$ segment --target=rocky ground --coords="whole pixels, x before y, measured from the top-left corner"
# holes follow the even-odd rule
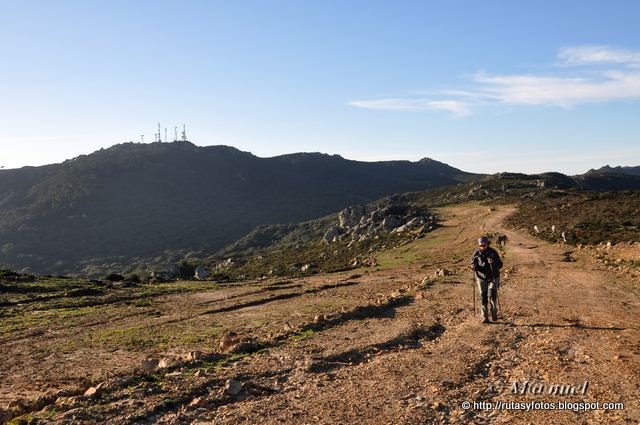
[[[0,337],[3,366],[0,372],[0,401],[6,405],[0,416],[25,423],[154,423],[177,424],[200,423],[324,423],[328,424],[375,423],[544,423],[565,424],[639,423],[640,375],[639,287],[635,274],[622,273],[586,249],[573,249],[536,240],[532,236],[502,228],[504,219],[514,210],[508,206],[491,210],[473,202],[436,211],[445,221],[425,237],[379,255],[375,267],[289,280],[275,280],[238,285],[182,283],[186,289],[177,293],[105,299],[76,315],[54,309],[30,310],[28,318],[49,314],[57,319],[30,325],[6,327]],[[503,252],[505,267],[500,295],[501,317],[497,322],[483,325],[473,311],[471,274],[466,268],[480,233],[506,233],[510,240]],[[624,409],[572,410],[523,410],[525,403],[556,403],[624,403]],[[487,403],[522,403],[520,410],[492,409]],[[549,389],[558,384],[560,391],[577,391],[572,395],[548,394]]]

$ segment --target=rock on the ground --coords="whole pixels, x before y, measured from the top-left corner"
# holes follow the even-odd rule
[[[155,371],[158,367],[159,365],[160,359],[154,358],[150,358],[148,359],[143,359],[141,362],[141,368],[146,372],[151,372]]]
[[[187,361],[196,361],[200,359],[204,356],[204,353],[200,351],[192,351],[188,353],[187,357]]]
[[[239,394],[242,390],[242,385],[243,384],[236,380],[232,379],[228,379],[225,383],[225,392],[230,395],[234,396]]]
[[[175,363],[175,359],[171,358],[163,358],[159,360],[158,364],[158,368],[161,369],[170,367],[171,365]]]
[[[451,271],[445,268],[438,268],[434,275],[437,277],[443,277],[451,275],[452,273]]]
[[[104,386],[104,383],[101,383],[96,386],[93,386],[89,388],[85,391],[84,396],[89,398],[98,397],[101,395],[103,386]]]

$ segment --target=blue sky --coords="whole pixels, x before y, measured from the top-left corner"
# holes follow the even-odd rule
[[[0,165],[8,168],[57,162],[125,141],[153,140],[158,121],[170,131],[186,122],[189,139],[199,145],[227,144],[263,157],[301,151],[320,151],[359,160],[418,159],[427,156],[469,171],[491,173],[501,171],[541,172],[551,170],[574,174],[605,165],[640,165],[640,1],[548,1],[322,1],[12,1],[0,0],[0,51],[4,52],[0,75]]]

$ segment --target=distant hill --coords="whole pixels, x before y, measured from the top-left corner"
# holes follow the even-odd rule
[[[592,169],[587,172],[587,174],[606,173],[614,173],[623,174],[636,175],[640,176],[640,166],[620,166],[612,167],[607,165],[596,170]]]
[[[75,158],[60,164],[0,171],[0,265],[33,273],[74,274],[90,273],[96,266],[101,270],[145,258],[162,258],[194,251],[215,252],[245,235],[258,225],[296,223],[333,213],[347,206],[366,203],[390,194],[414,191],[472,180],[479,177],[427,158],[420,161],[359,162],[321,153],[298,153],[263,159],[228,146],[199,147],[188,142],[146,144],[126,143]]]
[[[385,197],[364,207],[371,210],[391,207],[396,215],[403,208],[406,221],[415,216],[432,216],[434,207],[475,201],[518,206],[517,212],[507,221],[516,228],[531,227],[534,223],[548,229],[553,223],[561,230],[570,230],[571,243],[596,243],[606,238],[613,241],[626,240],[638,235],[629,231],[636,228],[639,190],[623,190],[631,185],[640,190],[640,181],[637,177],[605,173],[587,176],[569,176],[554,172],[540,174],[502,173],[486,176],[470,182]],[[256,278],[266,275],[290,276],[347,269],[365,263],[384,247],[399,246],[415,238],[428,237],[422,232],[383,233],[354,242],[353,233],[327,244],[327,236],[355,209],[351,207],[342,211],[316,219],[294,224],[258,226],[245,236],[212,255],[191,255],[180,259],[179,264],[204,265],[217,272],[215,278],[237,280]],[[156,269],[167,264],[145,261],[130,267],[128,271]],[[556,234],[544,233],[544,237],[557,242],[561,235],[559,230]],[[301,264],[312,264],[317,267],[306,272],[300,269]],[[232,261],[232,266],[225,266],[227,261]]]

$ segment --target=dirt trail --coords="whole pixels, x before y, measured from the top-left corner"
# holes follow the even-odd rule
[[[470,255],[480,229],[507,234],[509,239],[505,254],[506,271],[501,291],[502,317],[496,324],[484,325],[471,312],[471,276],[463,268],[457,268],[462,284],[436,285],[425,299],[397,310],[394,318],[387,321],[353,323],[328,335],[317,336],[312,346],[332,353],[341,339],[348,338],[353,351],[358,349],[357,343],[372,334],[380,336],[418,322],[442,324],[443,330],[437,338],[421,340],[418,347],[398,347],[361,362],[353,362],[348,359],[329,376],[308,373],[304,384],[289,393],[232,405],[216,419],[226,423],[371,423],[589,423],[637,423],[639,416],[639,339],[638,292],[584,257],[573,263],[563,262],[567,250],[503,228],[502,221],[513,209],[501,208],[491,214],[485,209],[463,206],[444,209],[445,227],[439,230],[444,249],[450,256],[462,251]],[[537,410],[533,411],[464,409],[461,404],[467,402],[625,402],[625,409],[584,412]],[[526,381],[549,388],[554,384],[580,385],[589,381],[586,395],[570,396],[510,393],[514,381],[521,385]]]
[[[182,334],[227,328],[263,337],[290,322],[295,328],[283,341],[267,344],[262,351],[237,361],[196,370],[186,367],[158,382],[131,383],[106,390],[99,402],[77,401],[51,417],[52,422],[99,423],[107,419],[113,423],[318,424],[544,423],[567,424],[639,423],[640,417],[640,324],[638,287],[604,268],[580,250],[570,255],[576,262],[567,262],[569,248],[550,244],[502,227],[504,220],[514,209],[502,206],[493,211],[473,203],[440,209],[443,225],[422,239],[379,255],[379,268],[316,276],[278,283],[282,290],[256,285],[195,294],[170,296],[149,308],[164,313],[147,319],[149,328],[162,327]],[[505,264],[500,295],[501,320],[485,325],[472,308],[472,276],[467,267],[478,237],[482,231],[508,234],[509,241],[503,254]],[[624,410],[569,411],[485,409],[472,403],[538,403],[623,402]],[[95,374],[116,363],[121,376],[142,353],[114,350],[93,352]],[[585,395],[547,395],[552,384],[581,385],[589,382]],[[224,395],[224,381],[231,378],[242,382],[246,391],[236,398]],[[423,287],[418,282],[443,267],[454,273]],[[544,387],[545,394],[511,392],[514,382],[521,388],[527,380],[531,389]],[[66,363],[69,375],[84,373],[86,365]],[[327,318],[312,326],[316,314],[327,314]],[[136,316],[120,326],[143,323]],[[28,372],[42,380],[52,379],[32,370]]]

